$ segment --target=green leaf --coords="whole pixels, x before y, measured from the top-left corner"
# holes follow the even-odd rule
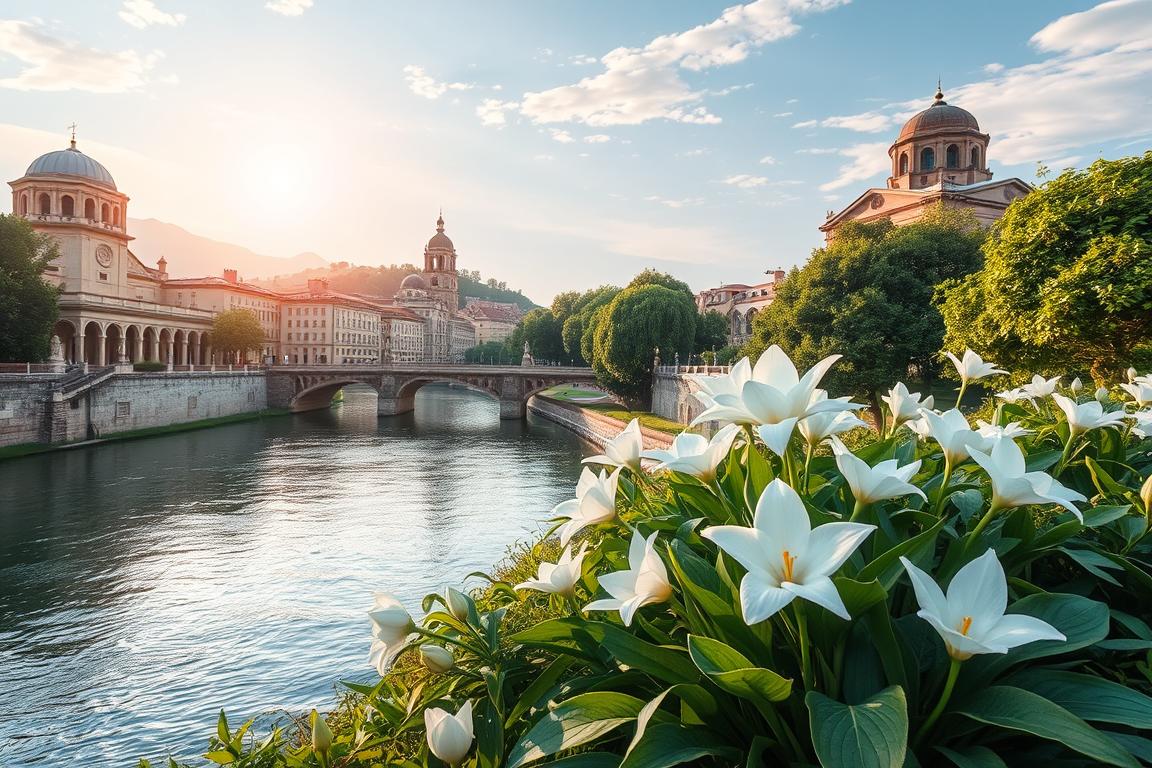
[[[226,765],[235,761],[236,757],[231,752],[222,750],[205,753],[204,758],[213,762],[219,765]]]
[[[807,692],[805,703],[810,713],[810,723],[813,746],[823,768],[839,768],[846,766],[865,768],[902,768],[906,758],[908,735],[908,721],[906,700],[902,688],[894,686],[883,690],[867,701],[857,705],[846,705],[815,691]]]
[[[641,699],[621,693],[608,691],[597,691],[578,695],[559,704],[532,727],[528,733],[516,744],[508,758],[507,768],[516,768],[547,756],[593,741],[623,724],[634,721],[645,704]]]
[[[1122,498],[1128,493],[1128,489],[1119,483],[1090,456],[1085,456],[1085,463],[1090,472],[1093,483],[1101,495]]]
[[[217,725],[217,736],[220,741],[226,744],[229,742],[230,733],[224,710],[222,709],[219,715]]]
[[[708,728],[698,727],[686,727],[673,723],[661,723],[648,728],[639,741],[620,764],[620,768],[665,768],[699,760],[711,756],[719,756],[731,759],[738,757],[740,751],[722,740]]]
[[[900,556],[906,556],[914,563],[922,561],[932,554],[936,538],[947,520],[941,519],[928,529],[913,537],[902,541],[874,559],[858,572],[856,578],[861,581],[869,581],[877,578],[886,589],[891,589],[904,572],[899,560]]]
[[[619,755],[603,752],[587,752],[542,764],[538,768],[618,768],[620,759]]]
[[[944,747],[935,748],[960,768],[1007,768],[1006,763],[997,755],[988,748],[981,746],[973,746],[961,752]]]
[[[739,652],[720,641],[696,635],[690,635],[688,639],[688,649],[692,660],[698,669],[706,675],[721,689],[733,695],[759,703],[768,703],[785,700],[790,694],[792,681],[770,670],[757,667]]]
[[[1011,686],[993,686],[976,692],[952,712],[982,723],[1034,735],[1039,738],[1059,742],[1072,750],[1105,764],[1127,768],[1139,768],[1139,764],[1113,741],[1064,708],[1035,693]]]
[[[1073,714],[1087,721],[1116,723],[1139,729],[1152,729],[1152,698],[1124,685],[1091,675],[1047,669],[1030,669],[1014,676],[1009,680],[1011,684],[1035,693],[1066,709]]]

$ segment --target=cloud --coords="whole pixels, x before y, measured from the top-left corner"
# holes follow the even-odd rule
[[[839,154],[850,159],[850,162],[840,167],[838,178],[819,186],[819,190],[827,192],[865,181],[888,170],[890,166],[890,160],[887,155],[888,144],[884,142],[858,144],[839,150]]]
[[[769,179],[765,177],[746,174],[739,174],[730,176],[722,180],[722,183],[737,187],[743,189],[751,189],[764,186],[769,183]]]
[[[819,124],[818,120],[813,119],[799,122],[793,124],[791,127],[797,129],[813,127]]]
[[[755,48],[795,35],[800,29],[793,16],[808,12],[818,12],[842,4],[843,0],[756,0],[728,8],[716,19],[683,32],[663,35],[638,48],[619,47],[600,58],[604,71],[575,83],[524,95],[521,109],[524,114],[537,123],[576,122],[592,126],[635,125],[654,120],[707,124],[717,124],[722,120],[701,103],[708,91],[694,89],[682,76],[686,72],[696,72],[744,61]]]
[[[784,118],[793,116],[794,113],[790,111],[775,113],[772,117],[779,118]]]
[[[98,93],[119,93],[138,89],[147,83],[149,73],[162,56],[159,51],[145,54],[130,50],[111,52],[85,47],[75,42],[58,39],[46,33],[36,24],[26,21],[0,20],[0,54],[6,54],[24,65],[16,75],[0,80],[0,87],[24,91],[56,91],[77,90]]]
[[[549,154],[538,154],[533,156],[533,160],[544,162],[551,161],[554,159],[554,156]]]
[[[669,208],[678,209],[691,206],[696,206],[705,202],[705,198],[701,197],[697,197],[677,199],[670,199],[657,195],[644,196],[644,200],[651,202],[656,202]]]
[[[555,141],[566,144],[575,142],[576,140],[568,131],[557,129],[550,129],[551,136]]]
[[[569,57],[568,62],[574,65],[588,65],[597,63],[600,60],[594,56],[581,54]]]
[[[840,151],[838,148],[816,147],[818,148],[804,148],[796,150],[796,154],[813,155],[821,155],[834,154]]]
[[[143,29],[151,25],[176,26],[183,24],[186,19],[186,15],[181,13],[174,14],[162,11],[158,8],[152,0],[124,0],[122,9],[118,14],[121,19],[130,25],[139,29]]]
[[[415,94],[431,100],[438,99],[450,90],[471,90],[475,84],[455,82],[450,83],[438,81],[426,73],[423,67],[418,65],[406,65],[403,69],[410,90]]]
[[[482,125],[488,126],[501,127],[506,124],[506,112],[514,110],[519,106],[517,102],[511,101],[503,101],[496,99],[484,99],[476,109],[476,113],[480,119]]]
[[[687,150],[678,154],[681,156],[686,157],[695,157],[704,156],[710,154],[711,150],[707,148],[694,148],[696,149]]]
[[[1147,133],[1147,126],[1152,123],[1152,101],[1139,95],[1152,91],[1152,0],[1111,0],[1084,11],[1057,18],[1030,38],[1032,46],[1049,57],[1035,63],[1003,69],[984,80],[946,89],[947,102],[969,109],[978,119],[982,130],[991,135],[990,158],[1008,165],[1050,161],[1068,156],[1072,149],[1098,149],[1103,142],[1128,140]],[[907,117],[929,105],[925,98],[888,105],[882,110],[824,119],[820,125],[869,132],[896,129]]]
[[[770,165],[774,165],[778,162],[774,156],[770,155],[766,155],[759,160],[760,164]]]
[[[982,68],[985,73],[992,74],[996,74],[1004,70],[1004,65],[1000,63],[996,62],[991,63],[987,64]]]
[[[611,141],[611,136],[604,134],[593,134],[582,137],[585,143],[606,143]]]
[[[294,17],[302,15],[305,11],[313,6],[313,0],[270,0],[265,4],[265,8],[281,15]]]

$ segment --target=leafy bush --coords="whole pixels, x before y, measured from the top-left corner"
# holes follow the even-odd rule
[[[138,372],[156,372],[166,370],[166,364],[158,361],[141,361],[133,364],[133,371]]]
[[[889,392],[881,435],[850,452],[837,435],[860,429],[854,405],[816,388],[832,357],[802,376],[775,346],[753,367],[745,358],[726,376],[703,379],[710,418],[729,423],[710,440],[686,433],[667,451],[641,452],[638,428],[632,425],[592,460],[606,469],[582,474],[575,498],[556,507],[560,545],[548,537],[497,572],[483,592],[428,595],[418,624],[390,594],[375,597],[371,658],[383,675],[376,685],[347,685],[357,695],[331,716],[302,723],[294,739],[275,733],[259,743],[221,728],[208,757],[221,764],[295,766],[565,766],[781,765],[864,766],[1138,765],[1152,760],[1152,568],[1152,480],[1152,377],[1135,377],[1120,389],[1135,402],[1078,399],[1070,388],[997,406],[992,422],[973,430],[959,410],[936,412],[900,385]],[[988,375],[991,366],[965,356],[964,383]]]

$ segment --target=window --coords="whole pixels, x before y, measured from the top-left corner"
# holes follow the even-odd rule
[[[980,149],[977,147],[973,147],[971,150],[971,166],[974,168],[980,168]]]
[[[85,199],[84,208],[84,217],[90,220],[95,219],[95,202],[92,198]]]
[[[921,151],[920,158],[920,171],[932,171],[935,167],[935,156],[934,149],[930,147],[926,147]]]
[[[898,175],[904,175],[908,173],[908,157],[907,153],[901,153],[899,160],[898,171]]]
[[[38,213],[41,215],[50,215],[51,211],[51,203],[49,195],[44,193],[39,196],[38,203]]]
[[[117,401],[115,407],[115,419],[122,419],[130,417],[131,413],[131,401]]]
[[[105,223],[109,221],[109,205],[105,202],[101,207],[100,221]]]
[[[946,153],[946,168],[959,168],[960,156],[959,147],[954,144],[947,146]]]
[[[113,226],[120,226],[120,210],[118,206],[113,207]]]
[[[64,195],[61,199],[61,212],[63,216],[70,217],[74,216],[74,199],[68,195]]]

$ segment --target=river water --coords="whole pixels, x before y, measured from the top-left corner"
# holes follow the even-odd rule
[[[510,543],[541,532],[552,506],[572,494],[583,446],[573,435],[546,421],[500,422],[495,401],[463,390],[437,386],[420,391],[413,414],[377,419],[374,394],[348,392],[343,405],[323,411],[0,462],[0,766],[135,766],[137,758],[194,757],[204,752],[219,709],[225,706],[234,728],[248,716],[280,710],[299,712],[333,703],[337,679],[370,680],[368,610],[373,591],[392,590],[415,612],[423,595],[500,561]]]

